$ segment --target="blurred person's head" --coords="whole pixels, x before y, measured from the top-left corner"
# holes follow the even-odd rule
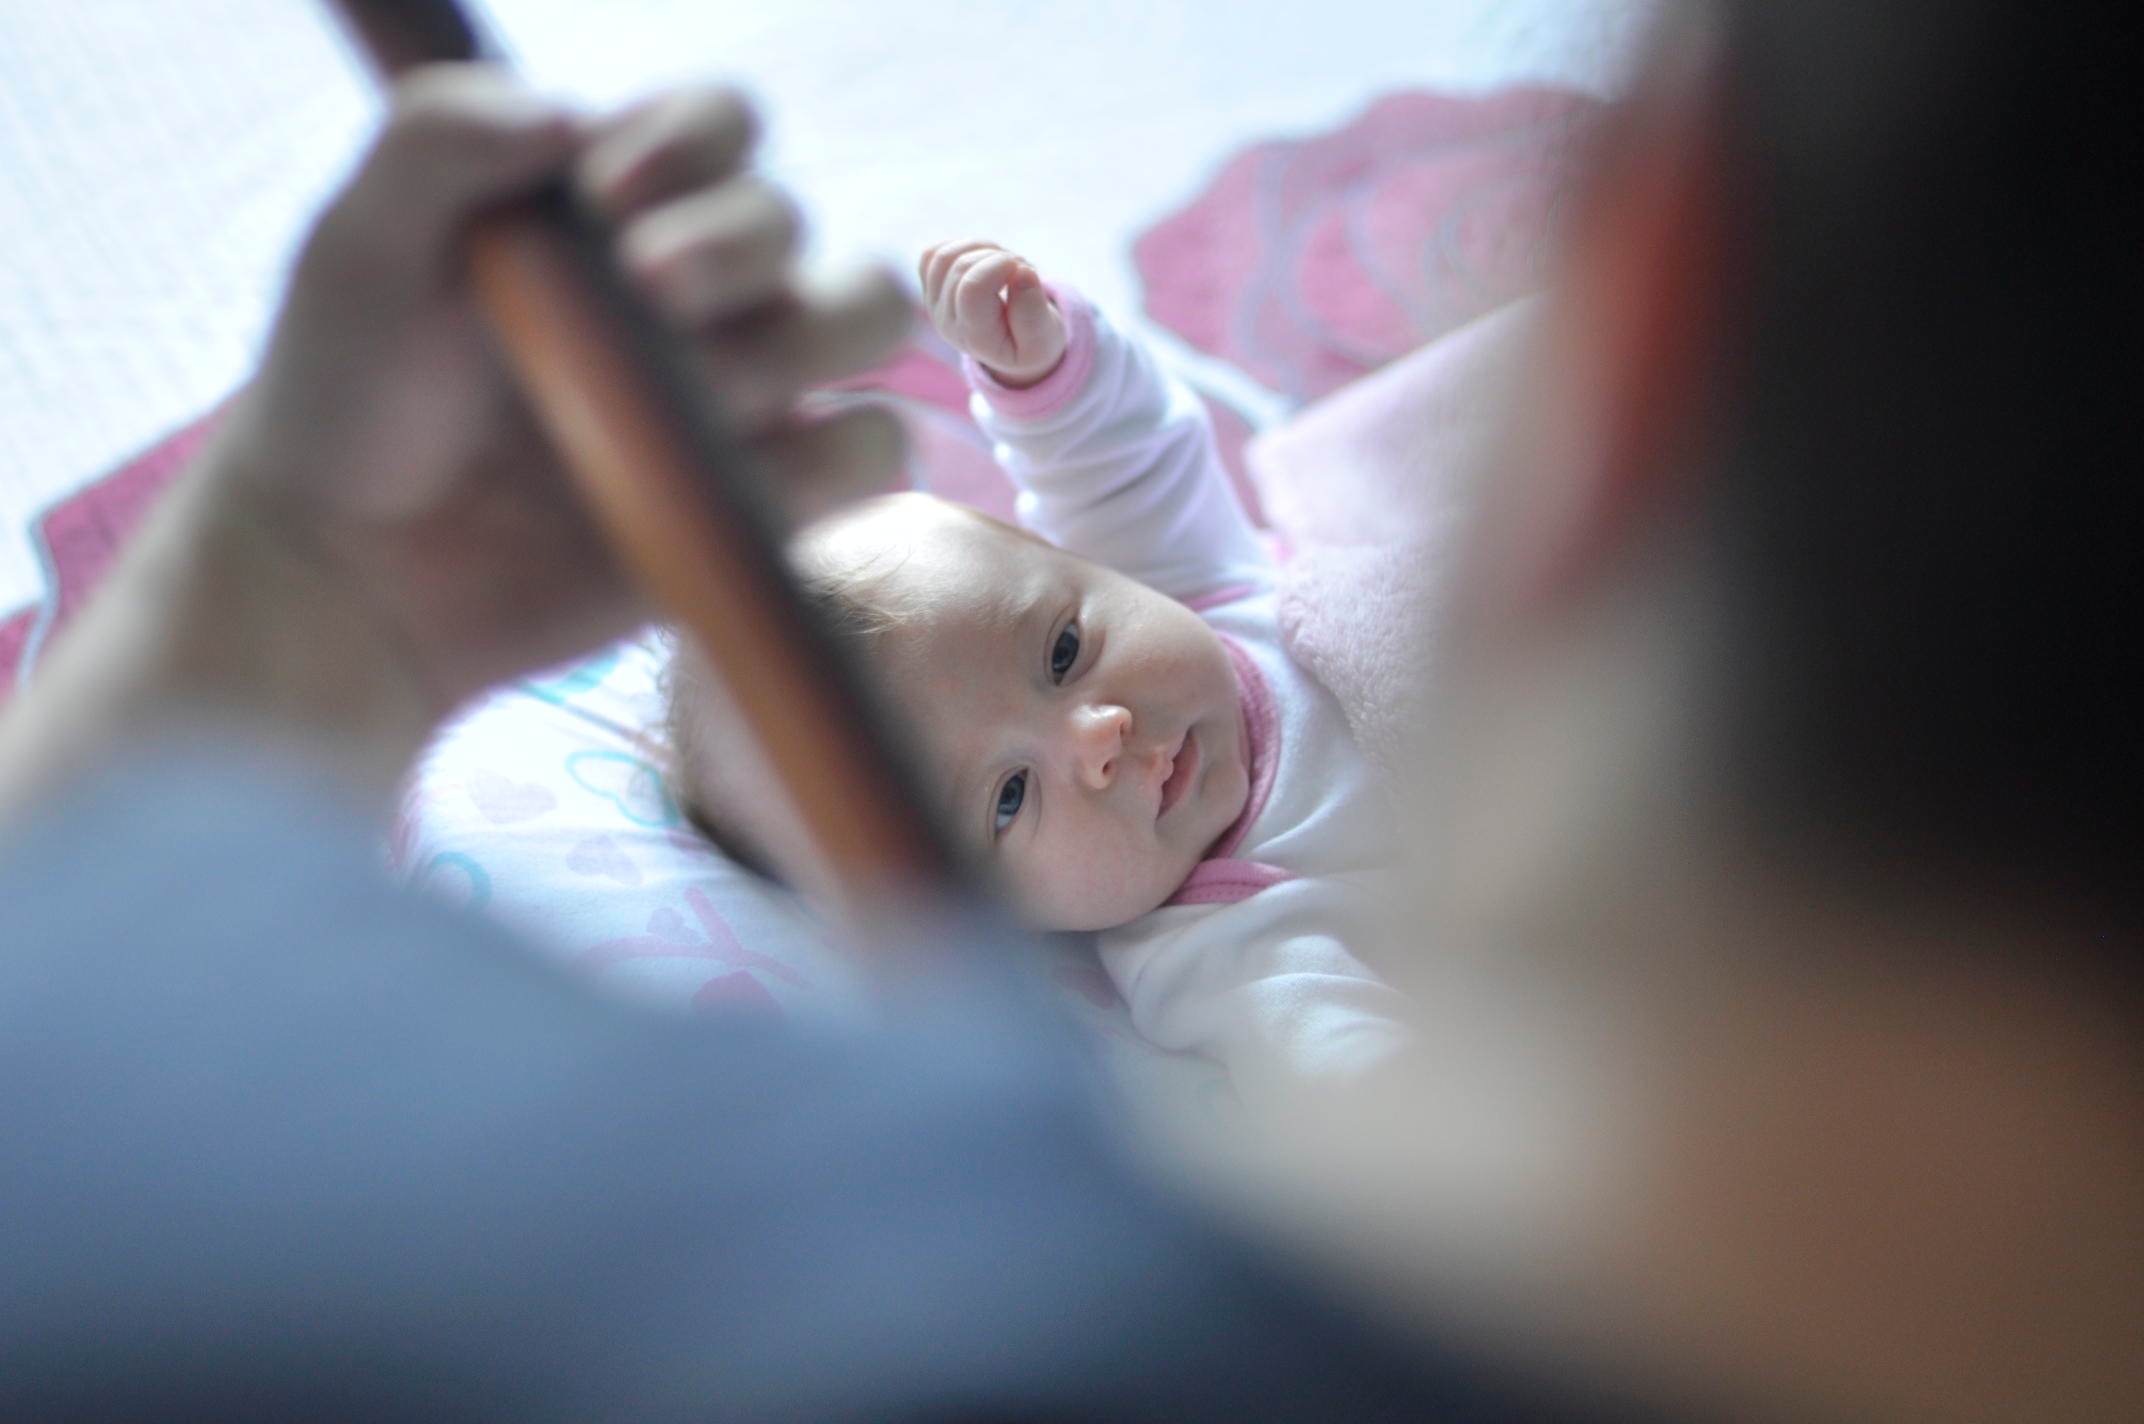
[[[1518,968],[1553,987],[1574,1064],[1566,1104],[1609,1144],[1583,1168],[1587,1281],[1614,1302],[1617,1345],[1748,1413],[1868,1412],[1873,1417],[2144,1418],[2144,880],[2144,808],[2137,791],[2135,534],[2116,513],[2144,449],[2144,314],[2138,307],[2136,24],[2123,10],[1966,0],[1942,6],[1736,0],[1667,25],[1644,86],[1613,124],[1573,236],[1568,275],[1504,462],[1486,483],[1451,615],[1420,809],[1422,906],[1404,965],[1432,1014],[1458,981]],[[1511,1038],[1519,1069],[1542,1073],[1541,1041]]]

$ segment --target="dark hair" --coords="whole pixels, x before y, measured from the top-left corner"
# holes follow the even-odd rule
[[[2137,481],[2144,402],[2138,104],[2134,68],[2142,25],[2128,8],[1956,0],[1937,6],[1850,0],[1735,0],[1722,6],[1727,72],[1726,168],[1741,221],[1727,261],[1735,375],[1716,413],[1723,456],[1707,513],[1732,657],[1731,764],[1768,831],[1789,831],[1791,843],[2057,898],[2129,932],[2144,924],[2144,807],[2138,803],[2138,533],[2116,518],[2117,492]]]

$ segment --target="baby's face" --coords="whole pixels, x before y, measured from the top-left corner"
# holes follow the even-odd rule
[[[884,541],[899,562],[886,578],[904,613],[898,626],[876,639],[891,694],[921,736],[927,769],[957,836],[996,870],[1016,909],[1041,929],[1089,931],[1128,923],[1162,904],[1243,810],[1249,794],[1249,775],[1239,694],[1230,661],[1216,634],[1183,605],[1129,578],[943,503],[914,500],[895,519],[863,521],[845,537]]]

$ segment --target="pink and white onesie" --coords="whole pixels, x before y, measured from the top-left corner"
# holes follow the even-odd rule
[[[1161,1048],[1202,1054],[1224,1066],[1239,1097],[1263,1097],[1365,1072],[1404,1042],[1402,1000],[1349,950],[1373,931],[1380,876],[1390,857],[1390,822],[1371,767],[1352,741],[1341,706],[1282,648],[1272,563],[1228,481],[1201,402],[1071,289],[1050,287],[1068,322],[1071,343],[1060,366],[1037,386],[1014,391],[968,361],[974,413],[995,442],[996,458],[1018,487],[1021,521],[1070,552],[1116,569],[1193,607],[1220,634],[1234,664],[1247,726],[1252,791],[1245,811],[1168,903],[1146,916],[1099,936],[1099,955],[1141,1034]]]

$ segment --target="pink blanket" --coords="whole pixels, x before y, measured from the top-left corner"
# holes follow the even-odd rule
[[[1249,467],[1269,515],[1294,552],[1281,571],[1280,603],[1283,634],[1294,656],[1336,696],[1367,755],[1388,774],[1396,768],[1427,691],[1436,623],[1450,571],[1450,538],[1472,483],[1485,467],[1538,320],[1538,298],[1500,309],[1351,385],[1249,447]]]

